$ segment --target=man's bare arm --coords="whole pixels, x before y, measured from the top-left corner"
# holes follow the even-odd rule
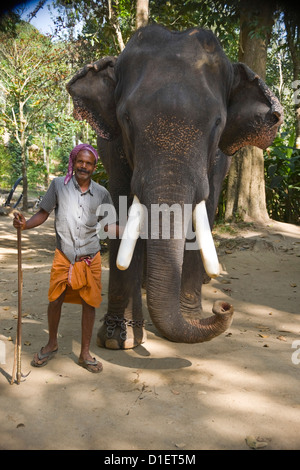
[[[26,220],[23,214],[19,212],[14,212],[13,226],[16,228],[21,228],[21,230],[25,230],[34,228],[44,223],[47,219],[49,215],[49,213],[42,209],[41,208],[38,212],[33,215],[30,219]]]

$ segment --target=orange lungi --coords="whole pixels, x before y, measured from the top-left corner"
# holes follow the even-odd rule
[[[83,299],[89,306],[98,307],[101,303],[101,257],[99,252],[87,263],[85,260],[77,261],[73,266],[68,259],[60,250],[56,249],[55,251],[53,263],[51,271],[49,292],[48,293],[48,298],[50,302],[56,300],[67,288],[64,302],[68,303],[81,304]]]

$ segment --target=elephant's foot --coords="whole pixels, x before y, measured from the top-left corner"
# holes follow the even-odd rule
[[[104,322],[97,334],[97,345],[100,347],[104,347],[108,349],[129,349],[134,348],[146,341],[146,331],[144,328],[144,320],[127,320],[123,318],[120,318],[115,315],[106,314],[104,318]]]

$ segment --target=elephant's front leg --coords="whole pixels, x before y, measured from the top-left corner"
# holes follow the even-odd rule
[[[146,332],[144,328],[142,309],[141,289],[143,265],[143,242],[140,238],[137,243],[132,261],[128,269],[124,271],[120,271],[116,266],[116,259],[120,241],[118,240],[110,240],[110,269],[109,288],[108,311],[103,320],[103,324],[98,331],[97,338],[97,342],[98,346],[110,349],[126,349],[133,348],[146,341]]]

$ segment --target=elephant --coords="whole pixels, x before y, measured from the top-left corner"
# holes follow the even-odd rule
[[[283,111],[279,101],[259,76],[243,63],[231,63],[212,31],[196,27],[177,33],[154,23],[136,31],[118,57],[104,57],[80,69],[67,84],[67,89],[73,100],[75,119],[87,121],[97,133],[97,145],[104,166],[109,176],[109,190],[118,214],[120,207],[120,196],[126,197],[130,207],[128,223],[136,224],[132,237],[110,240],[109,256],[110,270],[107,312],[97,333],[97,346],[113,349],[127,349],[136,347],[146,341],[146,331],[143,318],[141,288],[144,277],[149,314],[159,334],[170,341],[182,343],[199,343],[211,340],[227,330],[233,319],[233,306],[226,301],[218,301],[212,306],[213,315],[203,317],[201,301],[201,288],[204,280],[219,275],[219,265],[211,232],[222,184],[235,152],[244,146],[253,145],[263,149],[272,143],[283,120]],[[152,207],[171,207],[175,204],[178,208],[191,207],[189,223],[195,236],[197,249],[187,249],[186,226],[182,220],[182,237],[174,237],[175,223],[170,214],[170,237],[163,237],[161,220],[154,237],[150,231]],[[143,237],[137,227],[141,227],[146,219],[148,230]]]

